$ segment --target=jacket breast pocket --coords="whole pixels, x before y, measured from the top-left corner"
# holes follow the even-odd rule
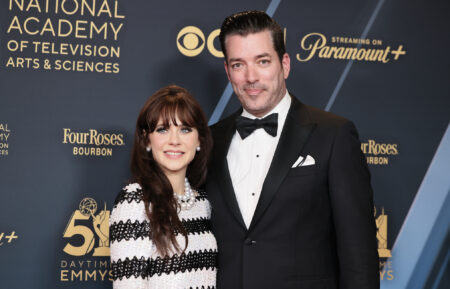
[[[320,169],[320,165],[316,164],[316,165],[303,166],[292,168],[289,171],[288,175],[293,176],[295,176],[310,175],[319,173]]]

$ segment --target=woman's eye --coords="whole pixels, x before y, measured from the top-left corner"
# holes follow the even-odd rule
[[[182,127],[181,130],[181,132],[186,133],[192,132],[192,128],[190,127]]]
[[[156,130],[156,132],[160,133],[164,133],[168,131],[167,130],[165,127],[157,127]]]

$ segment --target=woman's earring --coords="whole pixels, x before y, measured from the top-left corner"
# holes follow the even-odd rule
[[[201,150],[200,146],[197,146],[196,149],[197,152]]]
[[[147,146],[146,149],[147,152],[150,152],[151,151],[151,147],[149,146]]]

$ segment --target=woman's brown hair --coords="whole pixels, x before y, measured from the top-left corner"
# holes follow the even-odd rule
[[[186,176],[190,181],[192,188],[197,189],[204,183],[207,172],[207,165],[212,146],[212,137],[204,114],[199,104],[187,90],[174,84],[162,88],[153,94],[145,103],[138,116],[131,159],[131,169],[134,182],[141,184],[146,213],[150,221],[151,231],[150,236],[160,254],[165,257],[173,249],[180,253],[180,247],[176,240],[176,231],[185,236],[185,249],[188,245],[187,233],[176,213],[180,208],[174,197],[173,189],[168,179],[158,164],[154,159],[151,152],[146,151],[149,141],[148,137],[156,128],[160,119],[165,127],[172,125],[183,125],[197,129],[201,148],[188,166]],[[181,122],[177,124],[177,118]]]

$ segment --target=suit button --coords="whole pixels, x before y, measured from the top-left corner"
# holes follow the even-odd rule
[[[249,246],[252,245],[256,244],[256,241],[249,238],[246,238],[244,242],[245,244]]]

